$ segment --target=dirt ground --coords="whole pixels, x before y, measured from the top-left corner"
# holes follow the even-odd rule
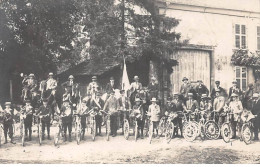
[[[226,143],[222,140],[208,140],[202,141],[198,138],[193,142],[188,142],[181,138],[175,138],[168,144],[164,141],[163,137],[159,139],[153,139],[151,144],[149,144],[148,139],[140,139],[135,143],[134,138],[132,135],[126,141],[122,135],[115,137],[110,137],[110,141],[105,141],[105,133],[100,137],[98,136],[94,142],[91,139],[90,133],[88,130],[85,141],[82,141],[78,146],[75,140],[75,135],[73,135],[73,142],[62,142],[58,148],[53,145],[53,135],[51,136],[52,140],[44,140],[41,147],[39,146],[36,132],[33,133],[32,141],[26,143],[25,147],[22,147],[18,132],[17,130],[15,139],[16,143],[15,145],[9,143],[1,145],[0,150],[0,164],[11,163],[21,163],[25,164],[32,163],[62,164],[73,163],[77,164],[80,163],[119,163],[128,164],[155,163],[170,164],[174,163],[181,164],[196,164],[200,163],[215,164],[223,164],[254,163],[252,164],[260,163],[260,142],[254,142],[249,145],[234,139],[231,143]],[[58,129],[52,126],[51,133],[52,134]],[[102,129],[104,133],[106,129]]]

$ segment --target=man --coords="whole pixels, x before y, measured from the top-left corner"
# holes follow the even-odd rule
[[[157,100],[156,98],[152,98],[151,102],[153,103],[150,106],[149,104],[148,112],[151,117],[151,120],[153,124],[153,133],[154,131],[155,129],[156,131],[156,137],[159,138],[158,133],[158,127],[160,119],[160,107],[157,103],[156,105]]]
[[[42,140],[46,139],[45,138],[45,127],[47,127],[48,140],[50,140],[50,124],[51,118],[50,116],[52,112],[52,110],[50,106],[49,104],[48,106],[48,101],[47,99],[43,99],[43,105],[41,106],[40,107],[37,113],[35,114],[40,115],[44,116],[43,117],[41,121],[42,121]]]
[[[182,121],[182,117],[183,111],[186,111],[186,107],[181,99],[180,100],[179,93],[175,92],[173,95],[173,101],[172,101],[175,107],[173,108],[175,108],[174,113],[177,113],[178,115],[177,119],[178,125],[180,129],[181,133],[181,137],[182,136],[183,128]],[[175,134],[177,135],[178,131],[176,128]]]
[[[185,77],[182,79],[183,83],[181,86],[180,91],[182,97],[186,100],[188,99],[188,94],[191,88],[191,86],[188,82],[188,78]]]
[[[124,119],[124,113],[126,114],[126,118],[129,122],[129,114],[131,107],[130,99],[125,95],[125,90],[120,90],[121,97],[118,100],[119,108],[120,112],[119,115],[120,113],[120,118],[122,125],[122,133],[123,135]]]
[[[55,90],[57,86],[57,81],[53,78],[53,74],[51,71],[49,74],[49,78],[48,78],[46,83],[47,83],[46,89],[47,91],[50,90]]]
[[[259,135],[260,123],[260,99],[259,101],[260,97],[260,94],[256,93],[254,93],[253,96],[252,110],[252,114],[256,116],[256,117],[253,123],[254,128],[253,132],[254,130],[254,140],[259,140],[258,133]]]
[[[202,94],[200,105],[201,116],[204,116],[202,117],[206,116],[206,121],[210,120],[211,112],[212,104],[210,100],[208,99],[210,99],[206,94]]]
[[[241,91],[237,84],[237,81],[233,81],[232,84],[233,84],[231,88],[230,86],[229,93],[229,99],[233,93],[235,93],[239,96],[240,96],[242,92]]]
[[[67,129],[69,133],[69,142],[73,141],[71,139],[72,126],[72,122],[73,118],[72,117],[73,111],[72,106],[71,106],[69,101],[68,100],[64,100],[61,108],[62,122],[62,123],[64,131],[64,140],[67,141]]]
[[[249,110],[253,109],[251,108],[252,106],[252,97],[254,93],[254,87],[252,83],[248,85],[248,89],[246,91],[244,96],[243,103],[242,103],[245,108]]]
[[[216,96],[213,103],[213,111],[215,112],[216,116],[215,120],[218,124],[221,128],[221,126],[224,122],[225,120],[225,116],[222,116],[222,114],[224,111],[225,102],[225,98],[220,94],[220,90],[216,90]]]
[[[98,92],[100,89],[100,87],[98,83],[97,82],[97,77],[95,76],[92,77],[92,82],[90,82],[87,88],[87,94],[91,94],[90,95],[95,97],[97,91]]]
[[[151,79],[151,81],[148,85],[148,89],[149,93],[150,97],[149,95],[149,99],[150,101],[153,97],[158,98],[159,85],[156,81],[156,77],[155,79],[154,75]]]
[[[197,99],[198,97],[197,101],[200,102],[201,100],[201,98],[202,94],[206,94],[208,97],[209,91],[205,85],[203,84],[202,80],[198,80],[197,82],[198,84],[195,89],[197,94]]]
[[[185,111],[190,115],[190,119],[194,121],[195,120],[197,120],[196,110],[197,112],[199,109],[199,105],[197,101],[193,98],[193,93],[188,93],[188,100],[186,102],[186,107]]]
[[[110,81],[111,82],[107,83],[106,88],[106,93],[108,94],[108,98],[110,94],[112,92],[110,91],[115,91],[116,87],[115,89],[115,85],[114,78],[112,77],[110,77]]]
[[[29,131],[29,141],[31,141],[32,129],[32,120],[33,122],[32,116],[34,112],[34,110],[32,106],[31,107],[31,103],[30,100],[26,100],[25,102],[25,106],[22,109],[22,114],[26,116],[24,120],[25,130],[25,136],[27,136],[28,135],[28,131]]]
[[[12,144],[16,144],[13,139],[13,118],[14,114],[12,109],[11,108],[11,102],[6,102],[5,104],[5,108],[2,114],[3,116],[3,120],[4,134],[5,140],[4,144],[8,143],[7,142],[7,135],[8,133]]]
[[[174,109],[175,111],[175,106],[172,101],[172,99],[170,96],[167,98],[167,102],[164,109],[164,115],[168,115],[172,113],[173,113]]]
[[[115,137],[117,134],[117,118],[118,114],[117,111],[119,107],[118,101],[117,100],[114,95],[115,95],[115,92],[113,91],[112,90],[110,96],[107,100],[104,106],[104,111],[108,111],[108,112],[110,115],[110,124],[112,137]]]
[[[63,88],[68,89],[70,94],[71,94],[72,100],[74,102],[76,102],[77,101],[76,96],[76,94],[78,90],[78,84],[74,82],[74,76],[72,75],[70,75],[68,79],[69,80],[62,84],[62,87],[65,87]]]
[[[138,76],[134,76],[134,82],[131,83],[130,88],[130,96],[131,104],[135,104],[134,103],[136,96],[142,88],[142,84],[139,82],[139,78]]]
[[[24,78],[22,82],[23,86],[28,88],[30,92],[32,92],[36,90],[37,88],[37,81],[34,74],[32,72],[29,76]],[[24,93],[25,90],[24,89],[22,94],[24,95],[25,91]]]
[[[140,135],[139,135],[141,131],[141,140],[142,138],[143,140],[143,132],[145,120],[145,112],[142,104],[142,100],[140,98],[136,98],[135,101],[135,103],[133,107],[133,111],[132,111],[134,118],[135,116],[137,120],[138,130],[138,136],[140,136]]]
[[[96,134],[100,136],[101,136],[101,130],[102,118],[102,114],[100,114],[100,110],[102,110],[104,106],[105,102],[101,99],[101,95],[100,92],[97,92],[96,95],[96,97],[92,97],[92,99],[90,101],[90,108],[94,109],[95,112],[98,113],[95,117],[96,123]],[[99,134],[98,132],[99,129]]]
[[[217,90],[221,91],[219,93],[223,96],[225,97],[226,95],[227,97],[225,89],[220,86],[220,81],[215,81],[216,87],[212,89],[211,94],[211,98],[213,102],[216,96],[216,90]]]
[[[80,109],[80,113],[79,113],[81,116],[81,122],[82,136],[82,140],[84,140],[86,125],[86,120],[88,113],[89,109],[88,104],[89,106],[89,100],[83,100],[82,103],[82,107]]]

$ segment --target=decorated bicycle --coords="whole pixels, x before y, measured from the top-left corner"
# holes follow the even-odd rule
[[[242,123],[241,134],[241,138],[246,144],[250,144],[253,138],[253,122],[256,117],[256,115],[254,115],[248,110],[244,110],[241,115],[241,120],[243,124]]]

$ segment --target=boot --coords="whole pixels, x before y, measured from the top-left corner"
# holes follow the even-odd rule
[[[143,129],[141,129],[141,139],[144,139],[143,133]]]
[[[7,138],[5,138],[5,140],[4,144],[7,144]]]
[[[12,144],[16,144],[16,141],[15,143],[12,136],[11,138],[11,142]]]
[[[30,129],[29,134],[29,141],[31,141],[31,139],[32,131]]]
[[[45,136],[46,135],[42,134],[42,140],[45,140]]]
[[[64,142],[68,141],[67,140],[67,136],[65,132],[64,134]]]
[[[48,140],[51,140],[50,135],[49,133],[48,136]]]
[[[82,134],[82,140],[84,140],[85,131],[83,131]]]
[[[72,142],[71,137],[71,133],[69,133],[69,142]]]

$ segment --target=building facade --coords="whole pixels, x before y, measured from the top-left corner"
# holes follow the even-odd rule
[[[204,47],[188,47],[174,53],[171,57],[178,60],[179,64],[178,66],[173,67],[173,74],[171,75],[172,91],[179,91],[181,81],[183,77],[188,77],[191,81],[195,81],[201,79],[208,88],[212,89],[216,80],[221,80],[221,86],[227,89],[231,86],[233,80],[237,80],[239,85],[242,90],[246,90],[248,83],[254,83],[255,80],[252,69],[248,67],[237,66],[231,65],[231,57],[236,49],[245,49],[251,52],[255,52],[260,50],[260,0],[228,0],[230,1],[222,0],[155,0],[159,8],[159,14],[175,18],[181,21],[174,31],[180,32],[182,36],[182,40],[189,40],[189,43],[198,46],[206,46]]]

